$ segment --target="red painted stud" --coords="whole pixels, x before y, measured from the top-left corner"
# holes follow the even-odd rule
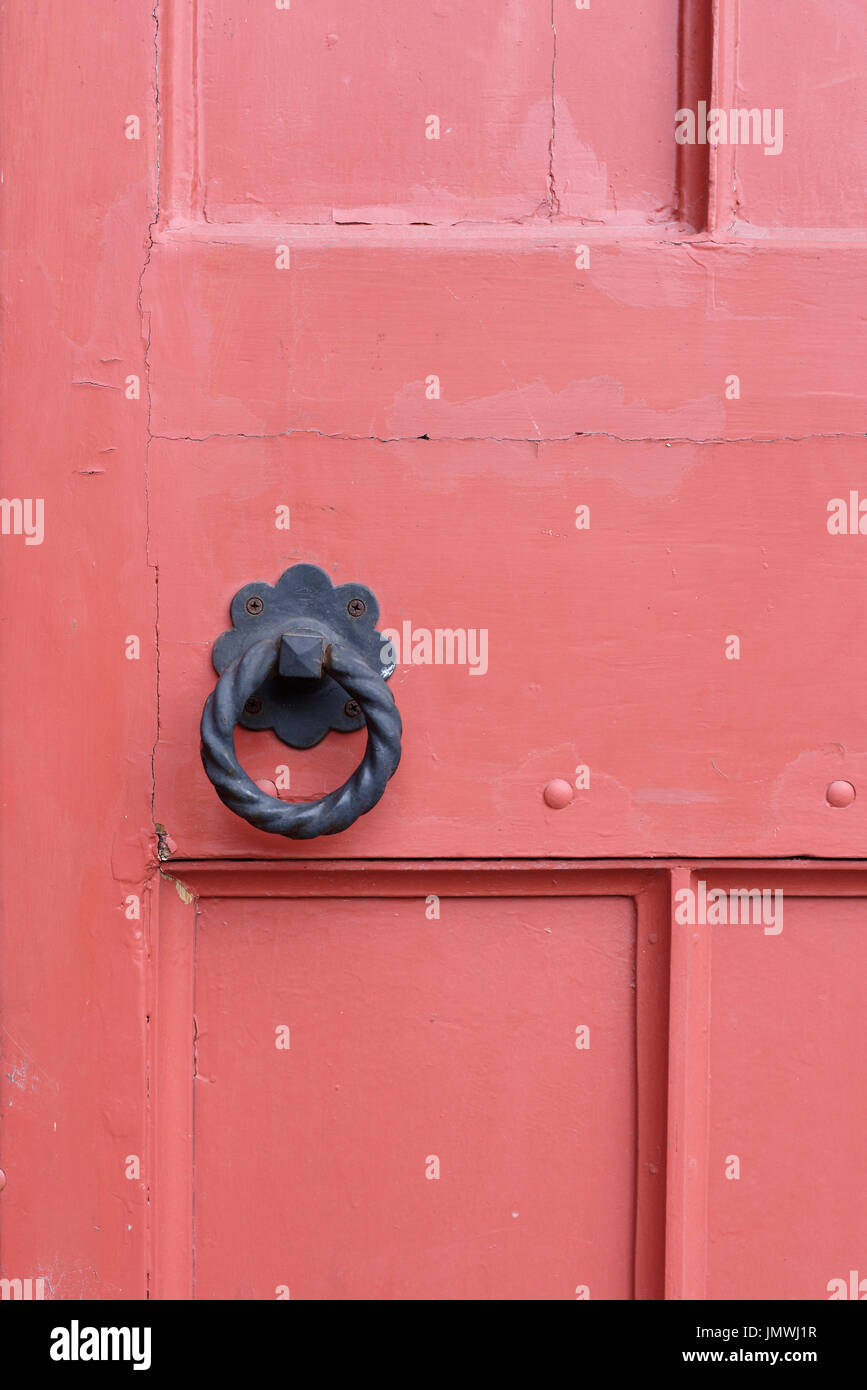
[[[563,779],[554,779],[545,786],[543,793],[544,800],[548,806],[554,809],[561,809],[570,804],[573,798],[573,789],[570,783]]]
[[[855,800],[856,790],[850,782],[843,780],[836,780],[829,785],[826,791],[826,799],[831,806],[839,808],[847,807]]]

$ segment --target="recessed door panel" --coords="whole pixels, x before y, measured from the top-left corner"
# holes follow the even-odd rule
[[[867,1063],[855,1023],[867,1010],[867,903],[862,896],[822,896],[822,875],[815,875],[812,887],[753,869],[750,878],[701,874],[712,888],[764,888],[778,895],[774,923],[738,922],[712,928],[710,1012],[711,1023],[708,1176],[708,1297],[715,1299],[827,1299],[837,1279],[849,1293],[851,1270],[866,1280],[867,1218],[863,1189],[867,1180]]]
[[[282,1285],[303,1299],[575,1299],[584,1285],[592,1298],[629,1298],[633,1295],[636,1176],[636,915],[629,897],[437,897],[420,871],[408,896],[367,897],[362,882],[351,896],[278,899],[211,899],[199,904],[195,980],[195,1289],[198,1297],[274,1298]]]

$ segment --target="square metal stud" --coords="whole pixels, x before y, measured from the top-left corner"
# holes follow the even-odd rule
[[[279,674],[284,677],[314,679],[321,679],[325,650],[325,639],[318,634],[285,632],[282,636],[279,658]]]

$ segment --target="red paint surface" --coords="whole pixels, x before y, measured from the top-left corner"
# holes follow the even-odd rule
[[[208,902],[197,926],[196,1044],[196,1291],[199,1297],[271,1297],[280,1283],[301,1298],[569,1298],[585,1283],[596,1297],[631,1298],[634,1191],[634,924],[631,903],[620,899],[442,900],[440,920],[426,920],[424,896],[408,899],[291,902]],[[292,1021],[289,1051],[275,1048],[275,1027]],[[589,1026],[590,1049],[575,1049],[577,1025]],[[263,953],[269,960],[267,981],[260,976]]]
[[[147,288],[152,327],[152,428],[156,436],[202,439],[212,434],[266,436],[293,432],[381,439],[448,438],[543,441],[610,434],[638,444],[647,440],[741,441],[797,438],[854,433],[863,426],[863,325],[858,314],[865,262],[860,246],[783,240],[755,245],[668,233],[606,232],[574,224],[566,235],[547,221],[529,228],[455,228],[448,236],[430,228],[294,229],[290,238],[295,271],[275,272],[275,247],[287,243],[283,229],[186,227],[168,232],[153,252]],[[724,381],[731,372],[742,377],[741,399],[726,400]],[[430,373],[441,377],[441,399],[427,400],[425,382]],[[590,247],[590,269],[575,269],[576,245]],[[638,450],[631,452],[633,474],[645,473]]]
[[[488,629],[488,671],[476,677],[467,665],[401,665],[390,682],[406,725],[402,763],[381,804],[339,838],[340,856],[736,854],[858,856],[867,840],[867,796],[841,811],[828,805],[825,790],[834,779],[867,782],[867,711],[848,681],[831,677],[867,610],[857,537],[828,535],[827,501],[857,484],[862,443],[847,439],[700,446],[692,442],[634,444],[599,438],[542,444],[484,441],[366,441],[297,437],[151,444],[151,552],[160,572],[161,741],[157,751],[157,812],[187,856],[332,857],[334,843],[284,841],[243,824],[219,802],[200,770],[197,729],[202,705],[214,682],[209,646],[226,625],[228,600],[249,579],[272,581],[292,562],[313,561],[342,581],[371,581],[391,627]],[[308,753],[287,749],[273,737],[238,732],[236,744],[252,777],[274,779],[277,766],[289,765],[292,795],[319,796],[345,779],[361,756],[363,735],[331,739]],[[541,792],[552,778],[575,780],[578,766],[589,767],[590,782],[563,811],[546,808]],[[275,507],[291,504],[292,530],[275,530]],[[590,530],[575,528],[576,505],[590,506]],[[741,660],[726,660],[726,638],[740,636]]]
[[[867,985],[861,965],[867,909],[862,897],[851,898],[843,885],[833,884],[840,896],[818,897],[815,883],[804,874],[793,896],[789,885],[783,932],[785,950],[762,949],[771,941],[751,928],[713,937],[709,1093],[707,1298],[824,1298],[829,1282],[863,1266],[855,1255],[867,1245],[867,1213],[863,1199],[867,1122],[860,1099],[867,1087],[867,1066],[862,1052],[853,1046],[852,1026],[867,1005]],[[741,1178],[734,1182],[723,1177],[725,1157],[731,1153],[741,1157]]]
[[[0,1264],[5,1278],[45,1278],[47,1298],[144,1297],[147,1285],[147,1016],[149,1005],[147,895],[155,861],[149,762],[155,736],[154,572],[146,563],[146,402],[124,399],[125,375],[145,373],[145,336],[138,297],[155,197],[152,16],[140,7],[117,8],[99,0],[92,6],[7,7],[2,14],[3,305],[5,328],[0,367],[3,496],[45,500],[44,543],[25,547],[23,536],[0,535],[4,669],[0,689],[0,759],[4,768],[0,844],[0,1164],[8,1176],[0,1207]],[[142,114],[142,140],[126,141],[122,124],[130,111]],[[140,661],[123,657],[126,634],[142,637]],[[142,898],[141,920],[124,917],[127,894]],[[124,1176],[129,1155],[143,1159],[140,1179]]]
[[[829,1282],[863,1265],[864,1080],[852,1047],[862,1013],[865,842],[864,536],[828,534],[827,502],[866,489],[863,462],[863,13],[845,0],[780,15],[747,0],[626,5],[442,3],[408,18],[400,5],[238,6],[226,0],[164,0],[153,14],[77,3],[4,11],[2,345],[3,493],[45,501],[43,544],[0,534],[4,676],[0,692],[3,833],[0,837],[0,1274],[46,1281],[50,1297],[191,1297],[434,1298],[630,1298],[827,1297]],[[487,630],[489,669],[402,665],[392,681],[406,729],[403,762],[379,807],[336,841],[298,846],[259,833],[225,810],[201,772],[197,728],[231,594],[302,560],[372,585],[386,626]],[[243,733],[237,743],[250,774],[291,796],[314,797],[344,778],[361,755],[362,737],[332,738],[307,754]],[[784,150],[675,145],[674,110],[700,102],[784,110]],[[785,930],[678,923],[676,893],[718,874],[721,886],[784,887]],[[557,810],[542,795],[558,779],[575,791]],[[575,1026],[588,1020],[592,1048],[575,1049]],[[274,1048],[274,1026],[287,1023],[292,1048]]]

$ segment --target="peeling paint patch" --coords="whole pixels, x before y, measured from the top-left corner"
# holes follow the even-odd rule
[[[194,894],[187,889],[179,880],[174,880],[177,892],[179,897],[184,904],[188,905],[194,902]]]
[[[164,825],[160,823],[154,823],[158,841],[157,850],[159,861],[164,861],[170,858],[177,848],[177,844],[171,836]]]
[[[174,883],[178,897],[186,905],[193,904],[196,900],[195,894],[184,884],[178,879],[173,876],[161,871],[161,876],[166,880]]]

